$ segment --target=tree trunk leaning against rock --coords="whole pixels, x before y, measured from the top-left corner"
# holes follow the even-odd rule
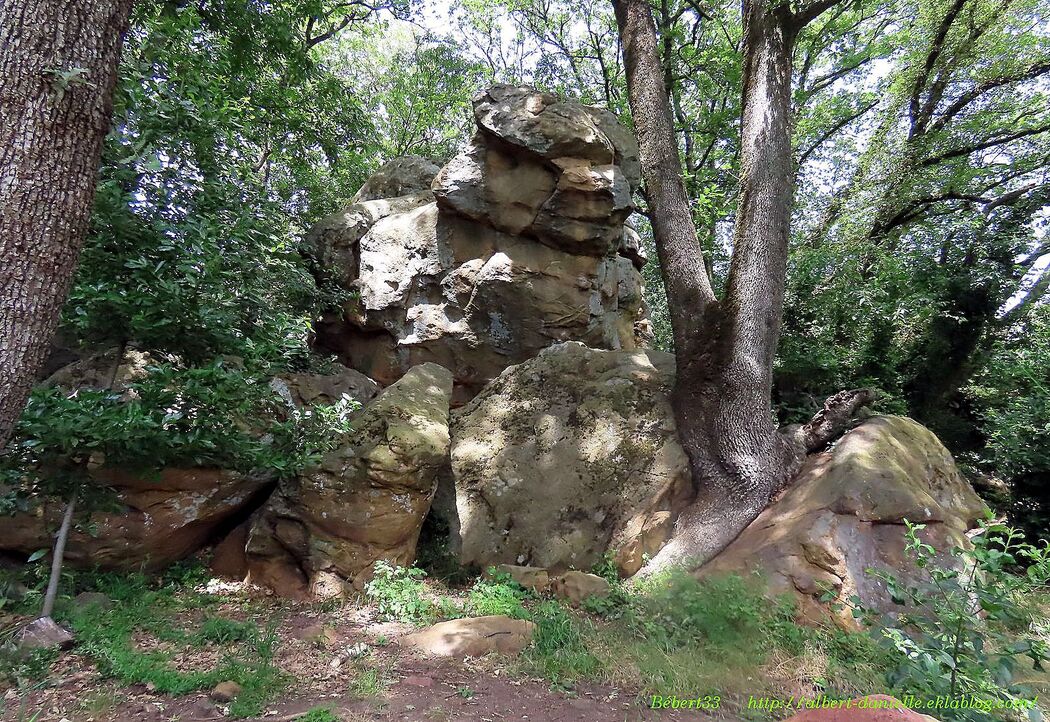
[[[771,407],[772,369],[782,319],[794,174],[791,153],[791,88],[793,44],[800,29],[841,0],[819,0],[793,12],[788,2],[743,1],[743,94],[741,132],[741,190],[730,270],[724,298],[716,298],[707,275],[685,188],[651,9],[646,0],[614,0],[650,213],[667,294],[676,353],[677,379],[672,399],[680,438],[689,456],[697,498],[678,520],[674,537],[643,570],[643,575],[674,564],[697,566],[718,553],[765,508],[772,496],[798,469],[807,450],[818,448],[841,432],[858,406],[871,398],[868,391],[845,392],[832,397],[818,417],[801,428],[777,429]]]
[[[133,0],[89,0],[73,3],[57,0],[5,0],[0,6],[0,119],[0,449],[5,445],[47,351],[75,270],[77,257],[88,228],[103,140],[109,129],[120,52]]]

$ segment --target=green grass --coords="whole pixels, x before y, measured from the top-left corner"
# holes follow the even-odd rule
[[[244,622],[217,617],[207,616],[195,637],[195,641],[199,644],[205,644],[209,643],[223,645],[250,640],[257,636],[259,632],[258,626],[251,622]]]
[[[801,680],[841,695],[882,690],[888,661],[868,635],[800,625],[794,619],[794,607],[789,601],[765,599],[757,586],[736,576],[699,581],[684,573],[673,573],[647,582],[644,586],[631,587],[615,582],[610,598],[574,611],[554,601],[525,602],[527,617],[537,624],[532,646],[525,651],[518,663],[521,672],[546,677],[555,688],[567,689],[582,680],[613,684],[645,694],[721,693],[728,699],[762,693],[777,694]]]
[[[341,722],[340,718],[328,707],[322,707],[318,706],[309,710],[301,716],[297,717],[295,722]]]
[[[91,658],[102,675],[123,685],[146,684],[159,693],[181,695],[210,688],[222,681],[233,680],[244,690],[230,705],[230,714],[235,717],[255,716],[263,711],[265,704],[288,685],[289,680],[273,663],[278,640],[275,626],[262,631],[256,624],[207,615],[200,623],[193,621],[212,601],[193,591],[193,576],[184,574],[152,582],[141,575],[103,575],[96,578],[96,588],[115,602],[108,610],[95,607],[78,609],[67,603],[62,606],[60,616],[72,629],[78,641],[78,652]],[[193,670],[178,670],[170,664],[171,647],[193,647],[212,643],[228,649],[218,666]],[[133,642],[136,636],[147,635],[168,646],[161,650],[143,650]]]
[[[382,695],[389,685],[389,681],[385,678],[383,671],[378,667],[363,665],[356,668],[350,687],[351,693],[360,698],[373,698]]]

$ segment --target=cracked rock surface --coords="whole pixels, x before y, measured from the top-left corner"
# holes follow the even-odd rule
[[[247,539],[246,551],[249,580],[292,598],[342,596],[348,584],[361,588],[377,559],[405,567],[415,560],[418,535],[436,489],[438,471],[446,464],[449,445],[448,417],[452,375],[439,365],[427,363],[414,367],[393,385],[384,390],[352,420],[352,429],[335,449],[324,456],[317,468],[282,481],[253,520]]]
[[[507,366],[530,359],[546,346],[575,339],[595,348],[633,350],[649,337],[640,270],[645,261],[635,233],[625,225],[639,181],[638,152],[634,138],[611,113],[525,87],[495,85],[474,98],[477,132],[441,170],[420,159],[394,159],[369,180],[354,204],[316,225],[305,243],[318,273],[351,291],[353,298],[318,324],[318,347],[337,354],[342,362],[387,386],[419,362],[436,362],[454,372],[454,406],[462,405]],[[378,197],[385,190],[402,193],[396,197]]]

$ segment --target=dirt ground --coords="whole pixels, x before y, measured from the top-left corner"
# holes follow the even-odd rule
[[[501,721],[560,722],[630,722],[647,720],[714,720],[710,715],[696,711],[652,710],[635,691],[590,684],[577,684],[570,690],[553,689],[549,682],[515,673],[513,660],[494,656],[461,659],[427,658],[399,646],[398,639],[414,628],[404,624],[375,622],[368,609],[350,605],[327,613],[316,606],[255,597],[247,606],[242,592],[209,611],[231,617],[278,620],[279,647],[274,663],[292,678],[288,687],[266,706],[264,714],[255,720],[287,722],[317,706],[328,707],[337,718],[347,722],[389,720],[403,722]],[[142,685],[125,687],[101,678],[90,659],[73,649],[56,660],[48,679],[26,694],[13,689],[0,693],[3,700],[1,719],[5,722],[209,722],[228,719],[228,706],[209,698],[209,690],[178,696],[157,693]],[[222,648],[172,650],[171,664],[180,670],[205,669],[223,655]],[[164,649],[164,644],[148,639],[135,639],[143,648]],[[362,672],[371,684],[361,689]],[[251,615],[242,614],[243,609],[254,609]]]

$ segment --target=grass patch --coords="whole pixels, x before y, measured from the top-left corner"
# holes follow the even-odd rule
[[[756,586],[736,576],[699,580],[679,572],[663,575],[635,588],[615,581],[609,598],[584,604],[583,611],[571,610],[554,601],[526,602],[527,617],[537,624],[534,642],[519,661],[524,673],[543,676],[558,688],[569,688],[583,680],[614,684],[648,695],[720,693],[727,701],[753,694],[782,695],[818,689],[830,694],[866,693],[886,687],[882,677],[889,660],[868,635],[800,625],[795,622],[795,608],[788,600],[767,600]]]
[[[296,722],[341,722],[341,718],[337,716],[330,707],[314,707],[302,715],[296,718]]]
[[[196,580],[167,576],[153,584],[141,574],[99,576],[96,588],[114,601],[106,610],[97,606],[78,608],[69,603],[63,604],[59,615],[72,629],[78,641],[78,651],[91,658],[102,675],[123,685],[146,684],[159,693],[181,695],[210,688],[222,681],[231,680],[239,684],[243,691],[230,705],[230,716],[247,717],[261,714],[266,703],[287,686],[289,679],[273,663],[278,641],[275,626],[262,630],[255,624],[206,615],[200,624],[193,621],[202,609],[214,603],[188,585]],[[215,644],[225,648],[223,657],[215,666],[203,669],[178,669],[169,662],[174,650]],[[143,639],[149,640],[149,645],[140,644]]]
[[[351,693],[357,697],[367,699],[381,696],[389,686],[389,682],[380,668],[368,665],[361,665],[356,668],[350,687]]]
[[[210,616],[205,618],[198,633],[195,637],[195,641],[199,644],[206,644],[211,643],[221,645],[226,645],[234,643],[247,641],[256,637],[259,632],[258,626],[251,622],[245,622]]]

